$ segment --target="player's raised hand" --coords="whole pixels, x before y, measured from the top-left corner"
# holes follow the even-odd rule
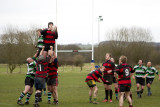
[[[42,46],[42,49],[46,48],[44,47],[46,46]]]

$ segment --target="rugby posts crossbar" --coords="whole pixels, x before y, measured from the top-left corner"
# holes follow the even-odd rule
[[[92,50],[57,50],[57,52],[92,52]]]

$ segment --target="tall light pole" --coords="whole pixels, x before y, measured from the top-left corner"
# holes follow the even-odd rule
[[[104,20],[103,19],[102,16],[99,16],[98,19],[98,65],[99,67],[100,59],[100,22]]]

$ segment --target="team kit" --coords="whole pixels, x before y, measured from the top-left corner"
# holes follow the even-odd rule
[[[138,98],[142,98],[142,96],[144,89],[145,84],[147,87],[147,95],[150,96],[152,95],[151,88],[151,86],[154,80],[156,73],[159,77],[159,81],[160,80],[160,76],[157,71],[155,67],[153,67],[151,61],[147,62],[147,66],[143,66],[143,60],[139,58],[138,64],[133,67],[127,64],[127,57],[122,55],[119,59],[119,64],[115,64],[114,58],[112,57],[110,53],[106,53],[105,59],[106,61],[100,67],[95,70],[91,71],[86,77],[85,81],[89,88],[89,103],[94,104],[98,104],[97,99],[98,87],[96,86],[96,82],[102,82],[104,85],[104,93],[105,97],[103,101],[102,100],[103,103],[108,102],[112,103],[112,97],[113,93],[112,88],[112,84],[114,84],[116,100],[120,101],[119,102],[119,107],[123,107],[124,99],[128,100],[129,107],[133,107],[132,101],[131,82],[131,78],[135,79],[136,83],[137,90],[137,96]],[[37,51],[33,57],[30,57],[26,59],[27,65],[27,70],[25,81],[25,86],[24,91],[22,91],[18,99],[17,104],[22,106],[27,105],[29,104],[29,100],[33,92],[33,84],[34,86],[36,91],[35,92],[35,101],[33,105],[36,107],[40,106],[39,102],[42,102],[42,90],[44,90],[44,95],[46,91],[45,83],[47,83],[48,93],[48,104],[52,104],[59,105],[58,98],[58,90],[57,92],[58,84],[58,60],[56,55],[54,51],[55,41],[58,37],[58,33],[57,28],[53,23],[54,22],[49,22],[48,24],[48,28],[44,29],[39,29],[37,30],[38,40],[36,47],[37,47]],[[22,102],[22,100],[25,95],[26,97],[25,103]],[[53,102],[51,102],[51,97],[53,97]],[[101,80],[98,79],[100,78]]]

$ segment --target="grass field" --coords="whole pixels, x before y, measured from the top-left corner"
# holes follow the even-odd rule
[[[115,95],[113,95],[113,101],[112,103],[106,102],[108,103],[102,103],[101,101],[103,100],[104,96],[104,88],[102,83],[97,83],[98,89],[99,87],[97,101],[101,103],[97,105],[96,105],[88,103],[88,91],[89,89],[84,81],[86,77],[86,76],[90,70],[90,68],[89,64],[85,65],[83,71],[80,72],[80,68],[68,66],[62,67],[59,68],[59,86],[58,90],[59,94],[59,107],[109,107],[118,107],[118,101],[115,100]],[[15,107],[19,106],[16,103],[18,99],[21,92],[23,91],[24,87],[24,82],[26,70],[27,70],[25,64],[22,68],[22,72],[20,74],[19,72],[19,68],[16,69],[13,74],[6,73],[6,65],[0,65],[0,107]],[[136,81],[132,80],[133,84],[131,89],[133,94],[133,103],[134,107],[160,107],[160,82],[156,76],[151,89],[153,95],[149,97],[147,95],[147,89],[145,86],[145,90],[143,94],[143,98],[141,99],[137,99],[135,82]],[[47,102],[47,96],[43,96],[42,99],[43,100],[40,104],[41,107],[52,107],[56,105],[48,105]],[[34,93],[31,97],[30,101],[30,105],[27,106],[29,107],[33,107],[34,99]],[[124,107],[128,107],[128,104],[126,100],[124,103]],[[26,96],[25,98],[24,96],[23,101],[24,103]]]

